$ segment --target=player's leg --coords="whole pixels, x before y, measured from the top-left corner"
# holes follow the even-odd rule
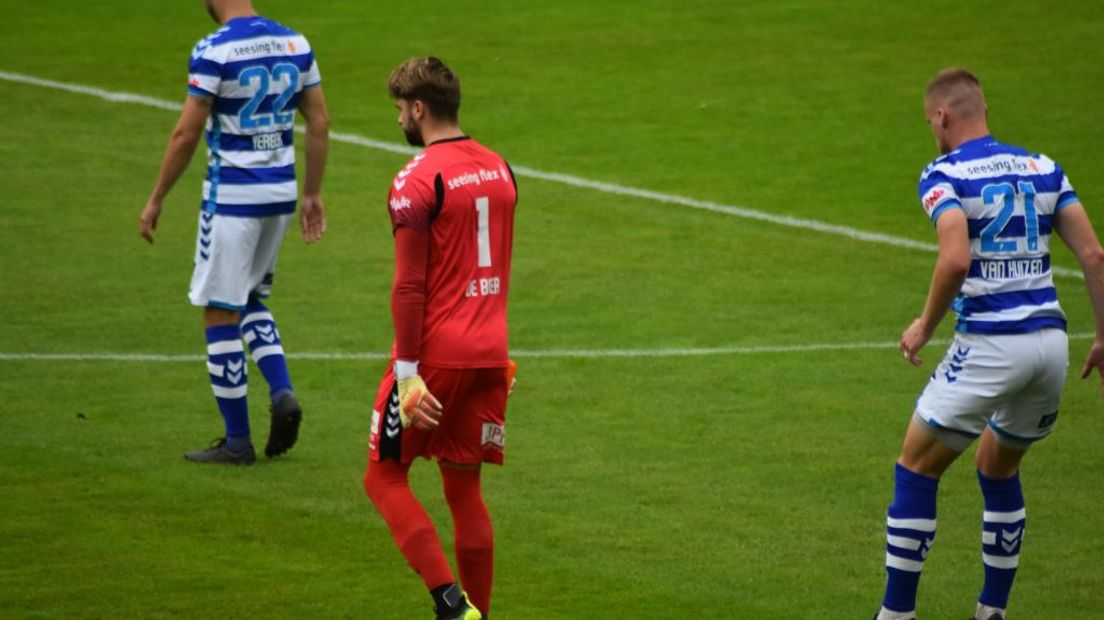
[[[247,404],[247,372],[245,356],[238,327],[239,313],[218,307],[206,307],[204,313],[205,330],[208,346],[208,371],[215,397],[226,426],[226,449],[236,453],[252,449]]]
[[[979,620],[1003,619],[1018,565],[1020,550],[1026,523],[1025,504],[1019,477],[1019,466],[1028,445],[1018,445],[1008,441],[1001,441],[991,429],[986,429],[976,455],[979,482],[984,500],[982,540],[982,557],[985,579],[975,615]]]
[[[272,313],[258,295],[252,294],[242,314],[240,325],[242,334],[254,360],[269,386],[270,398],[273,404],[293,393],[281,338]]]
[[[1017,571],[1026,524],[1026,511],[1019,473],[1021,461],[1031,444],[1047,436],[1054,427],[1068,363],[1068,341],[1064,332],[1057,330],[1044,330],[1040,332],[1005,339],[1022,345],[1026,350],[1017,357],[1039,361],[1032,380],[994,415],[984,433],[975,458],[978,471],[978,478],[984,499],[982,556],[985,578],[975,615],[979,620],[1003,620],[1010,593]]]
[[[410,489],[407,477],[410,461],[421,456],[428,457],[437,431],[425,432],[412,427],[403,430],[400,419],[397,386],[390,365],[383,378],[374,403],[369,444],[369,466],[365,478],[365,490],[387,524],[396,544],[408,563],[422,578],[434,602],[438,618],[470,620],[479,618],[479,614],[469,607],[450,569],[433,523]],[[438,378],[431,390],[445,392]]]
[[[262,300],[267,298],[271,292],[278,252],[290,220],[290,214],[261,218],[261,231],[254,256],[251,280],[254,284],[241,320],[242,335],[249,347],[254,360],[269,386],[271,406],[270,431],[264,454],[269,457],[280,455],[290,449],[297,441],[302,412],[292,388],[281,337],[272,313]]]
[[[425,376],[428,385],[446,409],[436,434],[442,440],[433,444],[433,453],[438,459],[446,499],[453,517],[455,549],[462,585],[476,608],[485,614],[489,612],[493,584],[494,544],[493,526],[481,490],[481,463],[503,464],[505,442],[505,410],[509,384],[505,369],[441,370],[426,367]]]
[[[387,524],[394,541],[407,562],[422,579],[438,609],[451,609],[461,602],[461,592],[455,581],[435,528],[429,516],[411,490],[408,479],[409,463],[404,464],[394,459],[385,458],[378,461],[370,461],[364,481],[365,491]]]
[[[951,431],[933,428],[916,415],[910,422],[899,460],[895,466],[894,498],[887,511],[887,542],[885,562],[887,575],[886,587],[881,610],[877,618],[881,620],[902,620],[914,618],[918,586],[923,567],[936,535],[937,494],[939,479],[970,442],[971,438]]]
[[[914,619],[918,587],[923,567],[936,535],[938,481],[945,471],[983,430],[987,413],[991,412],[1000,395],[999,388],[991,379],[987,366],[1001,361],[967,335],[959,335],[932,376],[917,402],[894,473],[895,483],[894,498],[887,512],[887,542],[885,559],[887,578],[882,607],[877,617],[883,620]]]
[[[493,579],[494,551],[493,527],[481,490],[481,464],[460,464],[440,459],[439,464],[446,499],[453,519],[455,551],[462,585],[473,605],[484,614],[489,614]]]
[[[204,322],[207,347],[207,369],[215,399],[225,424],[226,435],[209,449],[190,452],[185,455],[188,460],[217,463],[251,464],[255,459],[250,437],[247,400],[247,372],[239,325],[239,310],[244,307],[248,287],[243,266],[249,262],[240,251],[243,241],[246,245],[256,235],[256,228],[242,218],[228,218],[201,212],[193,277],[189,295],[191,302],[204,307]]]

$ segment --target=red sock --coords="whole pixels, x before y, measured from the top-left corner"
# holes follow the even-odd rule
[[[484,614],[489,614],[493,575],[493,530],[489,514],[482,496],[479,470],[461,470],[443,465],[440,466],[445,494],[454,522],[455,549],[462,585],[473,605]]]
[[[410,489],[408,479],[409,464],[403,465],[391,459],[385,459],[378,462],[371,462],[365,476],[364,484],[366,492],[388,525],[394,541],[409,564],[422,577],[427,589],[432,589],[455,581],[432,521]]]

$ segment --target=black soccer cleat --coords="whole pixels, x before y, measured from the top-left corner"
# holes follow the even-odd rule
[[[294,446],[297,440],[302,414],[301,408],[294,394],[288,394],[282,398],[270,408],[270,433],[265,449],[265,455],[270,458],[284,454]]]
[[[436,620],[483,620],[484,618],[477,608],[472,605],[468,599],[466,593],[461,592],[454,584],[450,589],[453,590],[444,595],[445,602],[452,604],[446,610],[439,607],[434,610],[436,615]],[[457,595],[455,601],[450,601],[450,594]]]
[[[189,461],[203,463],[235,465],[253,465],[256,460],[256,454],[251,444],[241,451],[236,452],[229,449],[226,445],[226,438],[222,437],[215,440],[208,448],[185,453],[184,458]]]

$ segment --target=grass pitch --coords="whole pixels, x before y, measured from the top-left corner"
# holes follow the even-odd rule
[[[943,65],[970,66],[986,84],[994,134],[1059,159],[1092,214],[1104,203],[1104,179],[1095,166],[1104,137],[1103,72],[1094,43],[1104,24],[1100,3],[686,2],[488,2],[451,8],[419,0],[381,7],[345,0],[312,4],[270,0],[257,8],[309,36],[319,58],[335,130],[401,141],[383,84],[389,69],[408,56],[433,52],[449,60],[463,80],[465,130],[520,165],[928,241],[934,237],[914,197],[918,172],[936,154],[921,111],[922,86]],[[507,466],[484,476],[498,540],[494,618],[862,618],[878,606],[883,576],[883,513],[891,494],[892,467],[913,400],[942,351],[931,344],[923,370],[909,368],[889,349],[652,358],[523,358],[510,418]],[[202,364],[3,359],[0,373],[0,617],[245,617],[428,618],[428,599],[361,490],[371,398],[384,362],[291,360],[289,369],[307,412],[301,443],[289,456],[248,469],[196,468],[179,457],[220,430]],[[892,341],[922,305],[934,255],[522,178],[511,305],[512,345],[519,350],[680,348]],[[136,219],[156,172],[173,113],[0,80],[0,184],[8,201],[0,213],[1,353],[203,353],[198,313],[185,302],[202,166],[197,160],[167,201],[154,248],[139,241]],[[272,306],[289,352],[384,352],[389,344],[388,291],[391,263],[384,195],[404,156],[334,143],[325,185],[330,232],[311,249],[290,234],[284,246]],[[200,4],[42,1],[22,5],[0,24],[0,70],[181,101],[189,46],[213,29]],[[1017,618],[1046,619],[1104,615],[1099,436],[1104,429],[1095,383],[1070,379],[1055,436],[1035,448],[1024,470],[1031,529],[1012,602]],[[921,587],[921,613],[928,618],[966,617],[979,586],[979,494],[968,461],[949,472],[940,495],[940,534]],[[451,534],[434,467],[421,463],[413,481],[449,545]],[[1057,282],[1074,334],[1093,329],[1086,295],[1076,279]],[[254,371],[252,409],[256,434],[266,431],[263,381]],[[1071,371],[1078,370],[1088,341],[1074,340]],[[1055,264],[1075,267],[1067,251],[1056,247]]]

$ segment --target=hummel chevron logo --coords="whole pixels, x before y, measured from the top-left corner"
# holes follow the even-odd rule
[[[960,366],[956,366],[953,362],[952,364],[949,364],[949,369],[950,367],[951,372],[957,373],[962,371],[964,367]]]
[[[204,212],[200,215],[205,224],[206,223],[210,223],[212,221],[214,213]]]
[[[388,437],[393,439],[400,433],[401,429],[401,424],[396,420],[393,425],[389,416],[386,426],[385,432]]]
[[[406,183],[406,181],[404,180],[396,179],[393,184],[394,188],[397,190],[402,190]]]
[[[244,362],[240,360],[238,361],[228,361],[225,366],[227,371],[225,377],[232,383],[237,384],[242,380],[244,372]]]
[[[201,226],[201,234],[204,236],[208,236],[212,232],[213,228],[211,227]]]
[[[200,254],[201,258],[204,260],[209,260],[209,254],[205,252],[201,251]]]
[[[950,371],[948,371],[944,373],[944,375],[946,380],[949,384],[957,381],[957,377],[953,375],[952,375]]]
[[[1022,527],[1011,531],[1001,529],[1001,538],[1002,536],[1001,546],[1006,553],[1010,553],[1017,548],[1021,540]]]
[[[270,324],[268,325],[256,325],[254,329],[257,335],[265,342],[271,344],[275,342],[278,336],[273,326]]]
[[[921,557],[926,559],[926,557],[928,554],[934,541],[934,537],[929,537],[923,541],[922,547],[920,551]]]
[[[971,349],[969,348],[964,349],[958,348],[956,353],[952,356],[954,363],[959,364],[963,364]]]
[[[200,240],[200,244],[205,248],[209,248],[211,244],[211,240],[207,238],[201,238]]]
[[[407,167],[398,173],[398,177],[401,178],[405,178],[411,174],[413,170],[412,171],[412,167]]]
[[[388,414],[385,421],[385,432],[389,438],[395,438],[401,430],[401,422],[399,414],[399,400],[397,392],[393,392],[388,404]]]

